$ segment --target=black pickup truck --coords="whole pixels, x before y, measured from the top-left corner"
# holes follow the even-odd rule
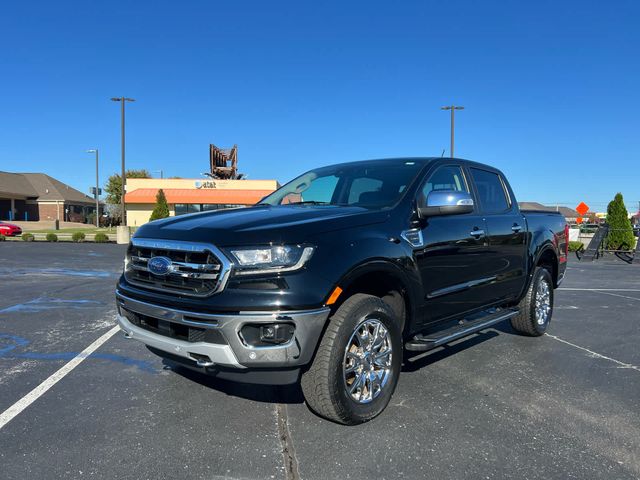
[[[345,424],[356,424],[372,419],[387,406],[396,386],[406,352],[427,351],[509,319],[514,330],[534,337],[545,333],[552,315],[554,290],[565,276],[569,231],[563,216],[552,212],[521,212],[508,182],[499,170],[479,163],[451,158],[402,158],[345,163],[316,169],[299,176],[252,207],[186,215],[151,222],[139,228],[130,243],[116,293],[119,323],[128,338],[138,339],[159,356],[225,379],[251,383],[286,384],[300,381],[308,406],[322,417]]]

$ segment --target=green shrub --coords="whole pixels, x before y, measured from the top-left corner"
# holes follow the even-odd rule
[[[574,252],[580,250],[583,246],[582,242],[576,241],[570,241],[569,244],[568,248],[570,252]]]
[[[99,232],[95,234],[94,241],[97,243],[107,243],[109,240],[109,238],[107,234],[100,232]]]
[[[3,235],[0,235],[0,242],[3,241],[7,240],[5,239],[7,238]]]
[[[632,248],[635,242],[633,231],[626,207],[621,193],[617,193],[614,198],[609,204],[607,208],[607,222],[609,226],[609,232],[607,238],[606,248],[614,250],[624,248]]]
[[[74,232],[72,235],[72,241],[76,243],[83,242],[85,239],[85,234],[82,232]]]
[[[57,242],[58,240],[58,238],[56,234],[54,233],[48,233],[46,236],[46,241],[51,242]]]
[[[22,240],[28,242],[34,241],[34,235],[30,233],[23,233],[22,236]]]
[[[159,188],[156,198],[156,204],[154,208],[150,217],[150,221],[169,217],[170,214],[168,204],[163,190]]]

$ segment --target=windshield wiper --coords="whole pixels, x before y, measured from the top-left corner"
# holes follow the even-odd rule
[[[329,202],[320,201],[308,200],[309,201],[305,201],[291,202],[284,205],[304,205],[306,204],[311,205],[331,205],[331,203]]]

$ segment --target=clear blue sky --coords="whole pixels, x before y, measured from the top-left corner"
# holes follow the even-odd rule
[[[640,1],[576,1],[498,2],[494,1],[346,2],[209,1],[5,2],[0,17],[0,170],[46,172],[86,192],[94,181],[94,166],[86,148],[101,148],[101,178],[119,170],[119,106],[108,98],[123,95],[138,99],[127,112],[127,167],[164,170],[165,174],[194,178],[207,169],[209,142],[223,147],[238,143],[241,170],[254,179],[275,178],[283,182],[311,167],[350,160],[397,156],[439,156],[449,146],[449,117],[439,106],[454,102],[467,108],[457,116],[456,156],[493,164],[506,171],[519,199],[573,205],[582,199],[600,211],[618,190],[634,210],[640,198],[640,61]]]

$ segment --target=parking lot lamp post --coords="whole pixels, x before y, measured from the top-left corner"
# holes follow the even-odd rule
[[[96,205],[95,215],[96,219],[96,227],[99,228],[99,175],[98,171],[99,159],[99,149],[93,149],[87,150],[87,153],[95,153],[96,175],[95,197]]]
[[[451,124],[450,129],[451,127],[450,138],[450,155],[453,159],[454,155],[454,114],[455,110],[461,110],[465,108],[462,106],[450,105],[452,106],[447,106],[441,107],[441,110],[451,110]]]
[[[121,205],[121,225],[126,226],[125,195],[126,188],[125,165],[125,102],[134,102],[135,99],[130,98],[124,97],[117,97],[111,98],[112,101],[121,102],[121,178],[122,182]]]

